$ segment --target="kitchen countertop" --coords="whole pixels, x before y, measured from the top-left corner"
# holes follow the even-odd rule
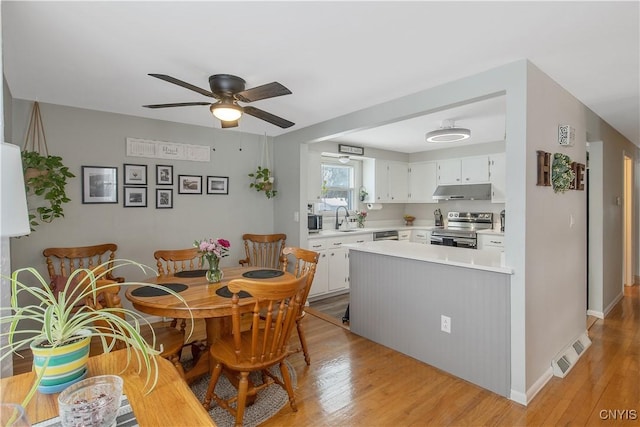
[[[373,232],[395,230],[401,231],[408,230],[431,230],[443,227],[427,226],[407,226],[401,225],[399,226],[374,227],[358,228],[354,228],[347,232],[333,229],[323,230],[318,233],[311,233],[307,236],[309,240],[321,238],[334,237],[345,235],[369,234]],[[503,236],[505,232],[500,232],[499,229],[489,229],[487,230],[478,230],[477,233],[479,234],[498,235]]]
[[[429,262],[437,263],[507,274],[513,274],[513,270],[509,267],[503,265],[501,260],[503,254],[499,251],[489,251],[434,245],[429,245],[404,241],[375,241],[355,244],[346,244],[342,246],[353,250]]]

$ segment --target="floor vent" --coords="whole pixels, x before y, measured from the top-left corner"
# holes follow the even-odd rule
[[[560,353],[553,359],[552,364],[553,372],[555,376],[563,378],[571,369],[585,350],[592,344],[586,333],[584,333],[568,347]]]

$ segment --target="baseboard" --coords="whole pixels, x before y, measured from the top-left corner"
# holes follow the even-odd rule
[[[522,405],[527,406],[533,399],[543,388],[550,380],[553,376],[553,371],[550,366],[534,383],[525,393],[520,392],[511,390],[510,395],[510,400],[511,400]]]
[[[590,316],[596,317],[600,319],[604,319],[604,313],[600,311],[591,310],[587,310],[587,315]]]
[[[604,316],[603,318],[607,316],[608,314],[623,297],[623,293],[622,292],[618,294],[612,303],[611,303],[605,308],[604,312]]]

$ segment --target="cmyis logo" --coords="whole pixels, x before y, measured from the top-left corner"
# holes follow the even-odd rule
[[[638,420],[638,411],[634,409],[604,409],[599,412],[599,416],[601,420]]]

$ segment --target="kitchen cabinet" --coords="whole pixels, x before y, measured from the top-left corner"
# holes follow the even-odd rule
[[[321,153],[310,151],[308,152],[307,175],[307,202],[319,202],[322,197],[322,183],[321,160]]]
[[[438,166],[438,185],[462,184],[485,183],[489,183],[489,160],[488,156],[475,156],[453,159],[441,160],[437,162]]]
[[[408,201],[409,183],[408,163],[378,159],[365,159],[363,162],[363,184],[368,193],[367,203],[405,203]]]
[[[410,230],[399,230],[398,233],[398,240],[405,241],[410,241],[412,235],[412,231]]]
[[[489,156],[490,181],[492,185],[492,203],[505,203],[506,199],[506,157],[505,153],[499,153],[497,154],[493,154]]]
[[[343,247],[344,244],[351,243],[361,243],[374,240],[371,233],[351,235],[350,234],[343,236],[313,239],[309,239],[307,247],[319,253],[319,261],[316,267],[316,271],[311,289],[309,293],[309,297],[320,297],[324,295],[328,296],[336,292],[349,290],[349,250]]]
[[[483,250],[495,250],[500,251],[504,250],[504,235],[482,234],[478,234],[478,249]]]
[[[430,240],[431,232],[428,230],[423,230],[425,229],[421,230],[414,230],[412,231],[411,240],[412,242],[426,244],[430,244]]]
[[[418,203],[434,203],[433,194],[438,184],[437,177],[438,177],[437,162],[433,161],[428,162],[418,162],[409,164],[409,202]]]

